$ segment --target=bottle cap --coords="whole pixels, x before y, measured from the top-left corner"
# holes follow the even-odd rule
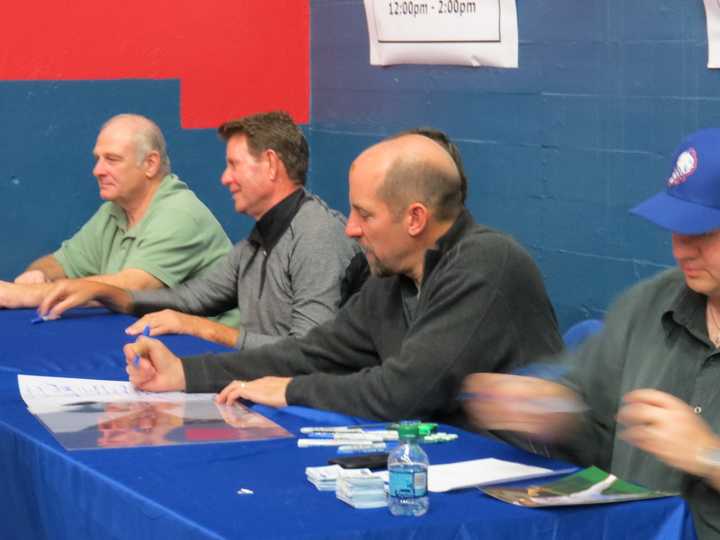
[[[424,437],[434,433],[437,428],[437,423],[418,423],[418,434],[420,437]]]
[[[414,439],[418,437],[419,428],[419,424],[415,422],[401,422],[397,427],[398,432],[398,436],[400,440],[410,440]]]

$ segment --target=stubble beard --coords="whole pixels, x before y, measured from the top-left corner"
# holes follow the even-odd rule
[[[378,259],[373,252],[364,249],[364,251],[369,268],[372,275],[378,277],[389,277],[395,275],[395,272]]]

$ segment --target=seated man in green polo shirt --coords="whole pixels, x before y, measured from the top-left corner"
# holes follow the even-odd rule
[[[55,280],[66,278],[85,278],[129,289],[155,289],[174,286],[202,272],[230,250],[231,244],[221,226],[209,210],[179,178],[171,173],[164,137],[158,126],[149,119],[139,115],[121,114],[110,119],[101,127],[93,153],[96,161],[93,172],[98,181],[100,196],[105,202],[74,236],[63,242],[58,250],[35,261],[11,283],[0,281],[0,307],[13,308],[38,306]]]

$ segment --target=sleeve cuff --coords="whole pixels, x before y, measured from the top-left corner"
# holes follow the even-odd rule
[[[61,248],[56,250],[52,255],[56,260],[63,270],[67,278],[77,278],[79,277],[76,272],[74,272],[72,268],[70,268],[63,254],[63,249]]]
[[[243,340],[240,349],[254,349],[262,346],[279,342],[288,338],[285,336],[275,336],[252,332],[248,332],[243,328],[242,335],[237,341]]]
[[[202,355],[192,357],[180,358],[182,366],[184,372],[186,393],[215,392],[219,390],[218,385],[214,384],[206,367],[208,360],[207,355]]]
[[[235,348],[242,351],[245,347],[246,339],[248,333],[242,325],[238,327],[239,334],[235,344]]]
[[[288,405],[305,405],[302,398],[304,394],[303,387],[304,380],[308,377],[300,375],[298,376],[294,376],[286,388],[286,393],[285,398]]]

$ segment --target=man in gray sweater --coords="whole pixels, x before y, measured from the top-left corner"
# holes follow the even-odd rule
[[[336,317],[300,338],[292,338],[252,350],[179,359],[157,340],[141,337],[125,349],[131,383],[145,391],[221,391],[218,400],[225,403],[241,398],[273,406],[302,405],[376,419],[424,418],[464,425],[463,411],[456,396],[463,378],[473,371],[510,372],[531,360],[559,351],[562,346],[551,304],[547,297],[540,273],[527,252],[509,236],[475,223],[463,204],[462,182],[456,165],[445,147],[421,134],[405,134],[377,144],[361,154],[350,168],[349,183],[351,211],[345,233],[358,240],[366,255],[372,276],[338,313]],[[137,366],[131,361],[137,353],[142,358]]]
[[[340,283],[346,267],[358,248],[344,233],[345,220],[340,214],[328,208],[321,200],[304,189],[310,151],[302,132],[286,113],[273,112],[254,115],[225,123],[219,127],[220,136],[227,142],[227,165],[221,180],[232,195],[236,210],[258,220],[252,232],[203,276],[170,289],[151,291],[131,291],[92,282],[60,283],[39,307],[40,315],[56,317],[70,307],[96,300],[117,311],[143,316],[126,330],[130,335],[138,335],[148,325],[152,336],[170,333],[188,334],[240,349],[257,347],[290,336],[302,336],[315,326],[333,317],[340,301]],[[228,326],[204,317],[219,314],[238,306],[241,320],[239,326]]]

